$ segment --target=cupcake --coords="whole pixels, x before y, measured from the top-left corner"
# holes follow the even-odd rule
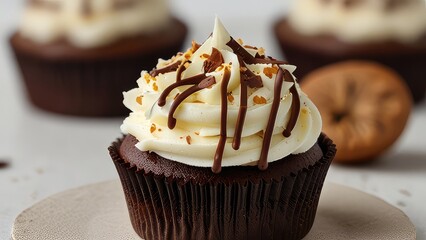
[[[418,102],[425,98],[426,82],[423,76],[426,74],[426,9],[424,0],[297,0],[286,17],[279,20],[274,27],[274,31],[286,59],[299,67],[295,72],[300,79],[308,73],[321,66],[340,61],[352,59],[377,61],[394,69],[404,78],[410,89],[415,102]]]
[[[252,47],[232,38],[217,18],[213,32],[203,44],[193,43],[191,48],[166,60],[160,60],[153,71],[142,71],[141,76],[137,81],[138,87],[124,93],[124,104],[132,111],[120,128],[125,135],[110,146],[109,151],[121,180],[133,228],[143,239],[300,239],[307,234],[313,223],[321,190],[328,169],[336,150],[331,140],[321,133],[321,118],[318,110],[300,89],[292,73],[296,67],[266,56],[263,48]]]
[[[30,0],[26,4],[18,30],[10,37],[10,43],[19,65],[29,98],[35,106],[50,111],[65,114],[85,116],[112,116],[128,114],[128,110],[120,103],[122,96],[122,91],[134,87],[134,79],[138,77],[142,67],[148,69],[155,67],[158,58],[170,56],[180,49],[187,33],[187,28],[183,23],[170,15],[166,0],[76,0],[72,1],[62,0]]]

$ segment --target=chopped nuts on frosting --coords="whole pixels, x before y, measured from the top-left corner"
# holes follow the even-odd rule
[[[258,165],[260,169],[265,169],[268,163],[281,159],[287,155],[304,152],[311,148],[317,140],[321,130],[321,119],[318,110],[300,89],[292,73],[296,67],[265,56],[263,48],[245,47],[231,37],[217,18],[212,35],[201,46],[193,42],[192,47],[183,53],[179,53],[169,60],[159,60],[158,67],[150,72],[143,71],[138,82],[138,87],[124,93],[124,105],[132,111],[122,124],[121,129],[123,133],[135,136],[138,140],[136,147],[143,151],[152,151],[165,158],[190,165],[202,167],[212,167],[214,172],[220,172],[221,166],[250,165]],[[153,126],[163,129],[151,134]],[[137,96],[143,96],[143,101],[138,102]],[[157,83],[156,88],[151,82]]]

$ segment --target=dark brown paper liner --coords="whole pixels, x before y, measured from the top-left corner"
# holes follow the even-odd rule
[[[326,65],[350,59],[355,60],[369,60],[378,62],[388,66],[398,72],[405,81],[411,92],[415,103],[422,101],[425,97],[426,93],[426,82],[424,79],[426,72],[425,68],[426,64],[426,34],[418,43],[408,44],[403,44],[392,42],[364,44],[355,44],[345,43],[325,37],[308,37],[300,35],[290,27],[285,19],[281,19],[274,25],[274,31],[286,60],[299,67],[295,70],[295,74],[302,82],[304,76],[316,69]]]
[[[238,183],[197,184],[193,182],[181,183],[172,179],[138,171],[119,156],[118,150],[121,142],[116,142],[109,148],[110,154],[116,167],[121,180],[133,228],[143,239],[280,239],[301,239],[307,234],[312,226],[324,180],[330,164],[336,152],[335,145],[324,134],[317,140],[324,154],[314,165],[301,169],[296,173],[292,173],[288,176],[283,176],[280,182],[275,180],[270,181],[262,180],[256,183],[249,180],[244,184]]]
[[[23,77],[29,98],[34,105],[42,109],[63,114],[87,116],[109,116],[124,115],[128,112],[122,103],[122,91],[133,88],[136,80],[139,76],[141,59],[130,59],[107,62],[55,62],[45,61],[23,55],[17,52],[16,57],[21,69]]]
[[[123,99],[122,92],[137,86],[135,81],[139,78],[142,69],[151,70],[156,64],[159,58],[167,58],[173,56],[180,50],[186,34],[186,27],[176,20],[177,27],[175,36],[169,41],[159,41],[151,38],[147,39],[143,36],[99,49],[82,50],[67,44],[48,46],[39,46],[16,33],[11,37],[10,42],[22,75],[29,98],[34,105],[45,110],[64,114],[84,116],[115,116],[128,114],[129,110],[122,104]],[[154,46],[144,46],[138,43],[138,38],[148,43],[153,42],[159,42]],[[159,34],[159,36],[169,36],[169,33]]]

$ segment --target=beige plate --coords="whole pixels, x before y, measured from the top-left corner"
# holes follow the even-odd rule
[[[119,182],[115,180],[86,186],[66,191],[52,196],[45,199],[22,212],[16,219],[12,231],[12,239],[16,240],[31,239],[42,239],[46,240],[57,239],[139,239],[132,229],[125,204],[123,193]],[[375,197],[348,187],[330,183],[326,183],[324,188],[313,228],[305,239],[313,239],[317,240],[328,239],[367,239],[371,240],[398,239],[410,240],[416,238],[415,228],[406,215],[398,209]]]

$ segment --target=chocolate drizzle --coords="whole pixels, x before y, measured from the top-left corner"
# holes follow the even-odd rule
[[[181,80],[182,73],[186,70],[185,63],[181,64],[180,60],[161,69],[151,71],[151,75],[155,76],[161,73],[177,70],[176,74],[176,82],[167,87],[162,93],[158,100],[158,106],[163,107],[166,103],[166,99],[172,90],[178,87],[188,85],[193,85],[184,91],[176,97],[170,107],[168,115],[168,128],[173,129],[176,125],[176,120],[173,115],[181,103],[188,97],[194,93],[215,84],[215,76],[206,76],[206,73],[214,71],[219,67],[223,66],[224,60],[222,55],[218,49],[212,48],[211,54],[203,63],[203,73]],[[240,146],[243,128],[247,110],[248,92],[248,88],[258,88],[263,87],[262,79],[247,68],[246,64],[284,64],[287,62],[264,57],[258,54],[254,57],[231,37],[230,41],[227,44],[234,52],[238,56],[238,60],[240,64],[240,83],[241,87],[240,96],[240,105],[232,145],[233,149],[238,150]],[[278,73],[276,74],[274,88],[274,96],[268,120],[267,126],[264,132],[261,152],[258,163],[258,169],[265,170],[268,166],[268,154],[281,98],[282,85],[284,81],[295,83],[289,90],[292,95],[292,99],[290,117],[282,134],[285,137],[289,137],[297,121],[300,110],[300,101],[298,92],[296,86],[295,80],[289,72],[279,67]],[[227,94],[228,83],[230,79],[230,70],[228,66],[224,66],[223,75],[221,83],[221,102],[220,133],[218,145],[216,150],[212,167],[212,170],[215,174],[221,172],[222,164],[222,160],[227,138],[227,113],[228,107]]]
[[[294,79],[291,74],[287,71],[285,71],[284,76],[284,80],[287,82],[293,82],[294,84],[289,90],[292,95],[291,113],[285,129],[283,132],[283,136],[286,137],[290,137],[292,131],[297,121],[299,115],[300,109],[300,97],[296,88],[296,83]]]
[[[238,58],[240,64],[241,76],[241,82],[245,82],[250,88],[258,88],[263,87],[263,85],[262,80],[260,76],[256,75],[250,70],[247,67],[244,62],[244,61],[241,60],[241,57]]]
[[[198,84],[207,77],[206,76],[205,74],[199,74],[182,80],[181,81],[177,81],[169,86],[165,89],[164,90],[160,96],[158,101],[158,105],[161,107],[165,105],[167,96],[169,95],[172,90],[176,88],[181,86]]]
[[[169,129],[173,129],[175,127],[176,123],[176,119],[173,117],[174,113],[179,105],[188,97],[194,93],[203,89],[211,86],[215,84],[215,80],[214,76],[210,76],[202,79],[198,84],[191,87],[179,94],[173,102],[170,108],[168,118],[168,125]],[[183,83],[183,79],[182,81],[176,83]]]
[[[185,65],[187,62],[192,63],[189,61],[190,60],[186,61],[178,67],[176,75],[176,82],[182,81],[181,80],[182,74],[185,69],[186,71],[186,67]]]
[[[241,80],[240,82],[241,86],[240,95],[240,105],[236,124],[235,129],[235,131],[232,145],[233,149],[238,150],[240,146],[241,142],[241,137],[244,123],[247,110],[247,85],[246,81]]]
[[[282,61],[269,58],[263,58],[257,54],[258,58],[252,56],[247,50],[231,37],[230,41],[225,45],[228,45],[234,52],[234,53],[241,57],[244,61],[245,62],[249,64],[287,64],[287,62],[286,61]]]
[[[238,58],[240,65],[240,83],[241,87],[240,92],[240,105],[234,134],[233,141],[232,145],[233,149],[238,150],[240,146],[241,142],[241,137],[244,123],[247,110],[247,98],[248,96],[247,91],[247,87],[253,88],[257,88],[264,87],[260,76],[256,75],[247,68],[241,57]]]
[[[267,169],[268,165],[267,157],[268,157],[270,143],[272,138],[273,131],[279,106],[281,99],[281,95],[280,97],[282,87],[283,79],[283,71],[280,67],[275,78],[274,91],[274,98],[272,103],[271,110],[268,120],[267,126],[264,133],[261,152],[260,157],[258,163],[258,167],[261,171]]]
[[[227,135],[227,104],[228,106],[227,97],[227,90],[228,84],[230,77],[230,70],[226,67],[225,67],[221,83],[221,107],[220,136],[218,146],[215,153],[214,160],[212,168],[212,172],[216,173],[220,173],[221,171],[222,166],[221,165],[223,156],[224,148],[226,143]]]
[[[215,69],[222,65],[224,62],[224,60],[220,51],[213,47],[212,50],[211,55],[204,61],[203,66],[204,72],[207,73],[215,71]]]
[[[155,77],[161,73],[162,74],[169,72],[176,71],[180,65],[181,63],[181,61],[177,61],[164,67],[159,69],[154,69],[150,71],[150,75],[154,77]]]

